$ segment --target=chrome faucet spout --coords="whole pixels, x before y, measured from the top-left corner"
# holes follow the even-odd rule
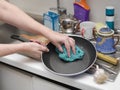
[[[59,13],[60,8],[60,0],[57,0],[57,10],[59,14],[60,12]]]
[[[65,8],[61,8],[60,5],[60,0],[57,0],[57,11],[60,16],[64,14],[66,14],[66,9]]]

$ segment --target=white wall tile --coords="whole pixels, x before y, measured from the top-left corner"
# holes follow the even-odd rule
[[[28,12],[31,12],[35,14],[42,14],[48,11],[50,9],[48,8],[55,7],[56,8],[57,7],[57,3],[56,0],[9,0],[10,2],[16,5],[24,10]]]
[[[120,0],[87,0],[88,4],[89,5],[91,9],[90,14],[90,20],[97,22],[101,22],[104,23],[105,21],[105,8],[106,6],[110,6],[111,5],[115,7],[115,26],[116,28],[120,28]],[[15,4],[21,8],[27,11],[37,14],[41,14],[48,11],[50,7],[56,7],[57,3],[55,2],[58,0],[11,0],[9,1]],[[61,7],[63,7],[67,8],[67,12],[73,14],[74,10],[73,12],[73,2],[76,0],[60,0]]]

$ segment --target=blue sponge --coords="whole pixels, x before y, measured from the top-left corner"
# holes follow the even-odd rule
[[[78,59],[82,59],[84,55],[84,51],[80,49],[77,45],[75,46],[76,52],[76,54],[73,53],[71,49],[70,53],[70,57],[68,57],[67,52],[67,51],[64,45],[61,47],[63,48],[63,52],[60,52],[56,47],[56,51],[59,55],[59,59],[60,58],[65,61],[71,62],[77,60]]]

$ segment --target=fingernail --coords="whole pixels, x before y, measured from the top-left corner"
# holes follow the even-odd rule
[[[49,49],[47,49],[47,52],[49,52]]]
[[[70,57],[70,54],[67,56]]]

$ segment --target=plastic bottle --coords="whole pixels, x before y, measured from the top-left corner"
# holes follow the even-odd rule
[[[43,14],[43,17],[44,25],[53,30],[57,32],[59,32],[60,29],[59,24],[59,15],[56,13],[51,11],[47,11],[49,12]]]
[[[106,15],[106,25],[113,30],[114,30],[114,14],[115,10],[113,6],[107,6],[105,11]]]
[[[74,17],[78,20],[85,21],[89,21],[89,16],[90,8],[87,3],[86,0],[75,0],[74,5]]]

